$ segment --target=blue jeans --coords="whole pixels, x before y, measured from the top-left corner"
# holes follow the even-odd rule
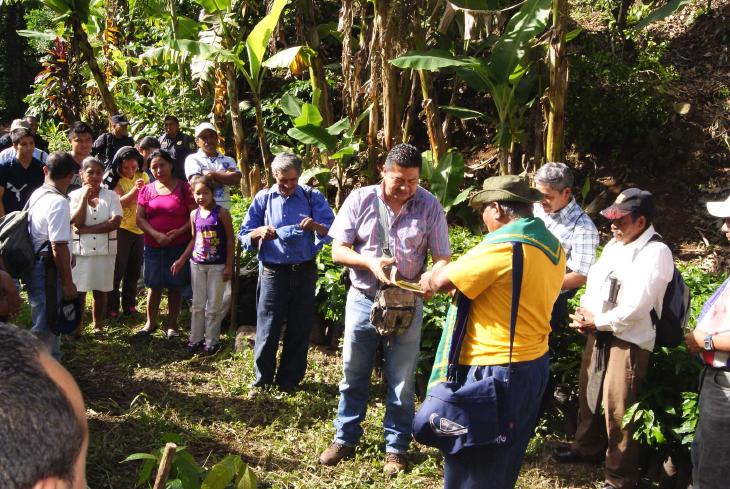
[[[317,275],[316,264],[313,260],[302,265],[295,270],[285,266],[261,267],[258,285],[257,322],[254,358],[256,377],[255,385],[261,386],[275,383],[284,388],[292,388],[297,386],[303,378],[306,370],[310,331],[314,320],[315,304],[314,298]],[[276,354],[284,325],[286,325],[283,341],[283,345],[278,372],[276,368]]]
[[[533,432],[541,400],[549,374],[549,358],[547,354],[535,360],[513,363],[510,380],[508,408],[514,415],[514,428],[510,442],[504,445],[494,445],[465,449],[454,455],[445,455],[444,482],[444,489],[511,489],[515,486],[529,440]],[[483,366],[461,367],[466,373],[465,383],[470,383],[478,379],[492,375],[503,380],[507,377],[508,366]]]
[[[32,269],[28,271],[23,279],[25,283],[31,310],[32,326],[31,330],[40,340],[47,347],[49,352],[55,359],[60,361],[60,336],[55,335],[48,326],[47,322],[45,278],[46,266],[42,259],[37,259]],[[59,279],[57,287],[58,296],[57,303],[61,296],[62,290],[61,284]]]
[[[377,333],[369,318],[372,300],[351,286],[346,300],[343,357],[343,378],[339,385],[340,399],[336,418],[334,424],[336,431],[335,442],[355,447],[363,433],[361,423],[366,413],[370,381],[377,347],[383,337]],[[383,426],[386,452],[405,453],[412,438],[412,424],[414,413],[414,375],[419,355],[421,330],[423,316],[422,303],[419,299],[415,317],[410,327],[400,336],[386,338],[384,351],[385,363],[383,370],[387,387],[386,408]]]

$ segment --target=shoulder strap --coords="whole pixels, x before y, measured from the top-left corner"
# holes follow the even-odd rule
[[[512,242],[512,290],[510,320],[509,372],[511,373],[513,346],[516,330],[521,291],[521,284],[523,276],[524,256],[522,243],[518,242]],[[448,374],[449,380],[454,380],[455,367],[458,363],[462,345],[466,334],[466,330],[469,302],[463,303],[468,307],[459,307],[459,312],[457,317],[452,339],[449,357]],[[467,297],[459,293],[456,301],[470,301]]]
[[[388,231],[388,213],[384,203],[382,201],[377,194],[377,186],[375,189],[375,199],[376,211],[378,216],[379,236],[379,246],[383,254],[384,255],[390,257],[392,256],[389,246]]]

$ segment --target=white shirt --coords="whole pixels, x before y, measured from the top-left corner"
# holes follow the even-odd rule
[[[74,244],[73,249],[73,254],[84,256],[117,255],[117,230],[104,233],[86,234],[79,235],[73,231]],[[103,223],[116,216],[123,216],[123,211],[119,196],[112,190],[101,188],[99,195],[99,200],[96,207],[87,206],[85,225],[90,226]],[[82,203],[84,189],[80,188],[69,193],[70,207],[75,214]]]
[[[605,247],[598,261],[592,266],[588,275],[585,293],[581,299],[581,306],[593,313],[598,331],[612,331],[616,337],[649,351],[653,349],[656,336],[655,328],[650,317],[650,312],[653,308],[661,316],[663,299],[666,288],[673,275],[674,265],[671,251],[663,242],[649,242],[652,236],[657,234],[652,225],[638,237],[627,245],[612,239]],[[614,276],[620,284],[615,306],[609,305],[607,301],[610,287],[610,275]]]
[[[66,242],[70,244],[72,239],[70,219],[70,207],[68,199],[58,191],[49,191],[49,187],[44,185],[32,193],[28,201],[30,206],[28,218],[29,222],[29,231],[34,249],[37,253],[47,240],[56,243]]]
[[[185,161],[185,173],[188,180],[194,175],[203,175],[204,172],[211,171],[221,171],[225,172],[230,171],[240,173],[234,159],[228,156],[222,155],[218,152],[215,156],[207,157],[201,148],[195,153],[188,155]],[[214,199],[218,205],[228,210],[231,208],[230,193],[226,185],[219,185],[215,190],[214,195]]]
[[[15,158],[16,152],[14,147],[10,147],[0,151],[0,163],[11,161]],[[45,164],[48,157],[48,155],[45,151],[35,148],[32,156],[40,161]]]

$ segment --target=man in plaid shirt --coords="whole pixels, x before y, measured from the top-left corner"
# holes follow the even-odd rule
[[[534,178],[536,187],[543,195],[543,200],[534,206],[534,216],[542,219],[550,231],[557,237],[565,251],[567,259],[567,268],[561,291],[552,311],[551,324],[553,331],[567,324],[568,320],[567,302],[586,281],[589,270],[596,258],[596,249],[599,243],[598,232],[593,222],[577,203],[572,193],[572,187],[574,180],[573,173],[566,164],[550,162],[542,166],[536,173]]]

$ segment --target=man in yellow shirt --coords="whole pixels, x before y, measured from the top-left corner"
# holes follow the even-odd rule
[[[506,443],[466,449],[445,457],[444,488],[513,488],[532,432],[548,377],[549,359],[547,353],[552,307],[560,291],[566,267],[565,255],[557,239],[548,231],[543,222],[532,215],[532,204],[542,199],[540,192],[532,188],[519,176],[491,177],[484,182],[483,190],[472,197],[470,205],[479,209],[489,233],[481,243],[454,262],[437,271],[424,273],[420,284],[426,293],[456,289],[470,301],[465,338],[462,345],[455,379],[462,384],[474,382],[485,377],[509,378],[509,395],[507,404],[511,417],[511,430]],[[512,255],[514,242],[522,244],[524,258],[520,297],[510,366],[510,321],[512,297]],[[437,383],[444,366],[438,356],[431,379]]]

